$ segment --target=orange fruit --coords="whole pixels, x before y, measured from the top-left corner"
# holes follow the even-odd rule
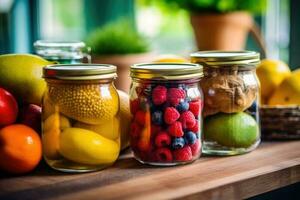
[[[19,174],[28,172],[32,170],[37,166],[41,159],[42,153],[42,149],[41,140],[38,134],[31,128],[25,125],[19,124],[15,124],[4,127],[0,131],[0,169],[15,174]]]

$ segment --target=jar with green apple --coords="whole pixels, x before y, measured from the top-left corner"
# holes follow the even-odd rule
[[[99,170],[104,168],[113,164],[118,157],[120,149],[119,104],[119,97],[116,89],[113,84],[113,81],[116,77],[116,67],[111,65],[94,65],[84,64],[76,65],[58,65],[46,66],[43,71],[44,77],[47,83],[47,87],[42,104],[42,134],[43,154],[45,159],[49,166],[57,170],[68,172],[85,172]]]
[[[130,136],[131,148],[136,159],[142,163],[147,164],[161,166],[167,166],[184,164],[189,163],[197,159],[201,154],[201,147],[202,141],[201,137],[202,117],[202,107],[203,97],[199,82],[203,74],[201,65],[184,63],[151,63],[147,64],[138,64],[131,67],[131,72],[132,82],[130,92],[130,109],[133,116],[131,124]]]
[[[204,77],[201,79],[200,84],[204,94],[204,108],[203,112],[204,118],[204,130],[203,153],[214,155],[232,155],[241,154],[252,151],[259,145],[260,141],[259,110],[259,83],[256,74],[256,65],[260,62],[259,53],[248,51],[202,51],[191,54],[191,58],[192,62],[204,65]]]
[[[84,59],[86,59],[86,62],[91,63],[91,58],[89,54],[90,49],[86,46],[84,42],[78,41],[61,41],[43,40],[39,40],[34,43],[34,46],[36,54],[50,61],[55,61],[59,63],[60,64],[74,64],[83,63]]]

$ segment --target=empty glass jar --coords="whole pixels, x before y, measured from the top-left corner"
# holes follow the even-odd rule
[[[260,62],[258,53],[250,51],[235,51],[231,52],[217,51],[202,51],[191,54],[192,62],[204,65],[204,76],[200,83],[202,89],[204,94],[204,108],[203,112],[204,118],[204,130],[203,153],[217,155],[232,155],[245,153],[254,150],[260,142],[260,130],[258,110],[259,102],[259,83],[255,72],[257,64]]]
[[[116,77],[116,67],[111,65],[94,65],[82,64],[80,65],[58,65],[48,66],[44,68],[44,77],[47,83],[47,89],[43,99],[42,108],[42,134],[43,152],[46,162],[53,168],[61,171],[70,172],[83,172],[99,170],[113,164],[120,152],[119,101],[118,94],[112,82]]]
[[[85,52],[86,50],[89,51],[89,48],[86,48],[86,46],[84,42],[76,41],[59,41],[43,40],[39,40],[34,43],[34,47],[37,54],[47,60],[52,61],[56,61],[61,64],[75,64],[82,63],[84,58],[86,58],[88,63],[92,62],[91,61],[91,58],[89,54],[89,52]]]
[[[142,163],[163,166],[178,165],[192,162],[200,156],[202,140],[201,138],[202,116],[202,105],[203,99],[199,81],[203,74],[201,65],[193,64],[174,64],[176,63],[152,64],[140,64],[132,66],[131,71],[132,82],[130,92],[130,109],[133,116],[130,133],[131,145],[135,158]]]

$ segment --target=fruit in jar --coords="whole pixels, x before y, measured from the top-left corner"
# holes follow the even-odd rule
[[[115,140],[120,137],[120,119],[116,118],[118,117],[113,117],[112,119],[104,123],[97,125],[92,125],[80,122],[75,123],[74,127],[90,130],[99,134],[106,138],[111,140]]]
[[[42,71],[43,67],[52,63],[38,56],[29,54],[7,54],[5,55],[0,55],[0,74],[1,78],[0,81],[0,85],[11,92],[17,99],[19,101],[23,101],[27,103],[32,103],[38,105],[42,104],[41,103],[42,96],[45,90],[46,85],[44,80],[42,78]]]
[[[132,118],[132,116],[130,112],[129,101],[129,95],[123,91],[117,90],[120,100],[120,123],[121,145],[121,149],[124,149],[129,146],[129,142],[130,136],[129,137],[130,131],[130,125]]]
[[[3,126],[11,124],[15,122],[18,114],[18,105],[15,99],[12,95],[11,93],[2,88],[0,88],[0,127]]]
[[[258,125],[254,118],[250,115],[243,112],[239,112],[237,113],[228,114],[222,113],[216,114],[205,118],[204,125],[204,139],[209,140],[215,141],[219,144],[229,147],[241,147],[246,148],[254,144],[259,137],[259,130]]]
[[[71,123],[70,123],[69,119],[62,115],[57,112],[55,112],[46,119],[43,124],[43,130],[47,132],[49,130],[53,128],[51,127],[57,127],[59,129],[63,130],[63,129],[71,127]]]
[[[37,166],[40,161],[42,153],[42,147],[40,138],[38,134],[31,128],[25,125],[21,124],[15,124],[4,127],[0,131],[0,169],[15,174],[19,174],[28,172],[32,170]]]
[[[55,112],[46,119],[43,123],[43,132],[42,139],[43,147],[43,151],[47,159],[57,159],[60,157],[59,150],[60,145],[59,143],[61,131],[71,126],[69,119],[61,115],[57,112]]]
[[[291,74],[291,72],[288,66],[284,62],[277,60],[266,59],[261,61],[261,62],[258,66],[256,72],[260,82],[261,86],[261,98],[262,104],[266,104],[271,95],[280,84],[283,80]]]
[[[27,104],[21,108],[20,115],[20,122],[23,124],[28,126],[32,128],[37,132],[39,133],[41,129],[41,107],[37,105],[33,104]]]
[[[59,107],[61,113],[73,119],[89,124],[97,125],[98,124],[105,123],[113,118],[117,113],[119,109],[119,100],[117,92],[113,86],[101,87],[101,91],[98,84],[79,84],[71,83],[67,84],[53,83],[48,83],[49,90],[48,94],[53,103]]]
[[[200,155],[201,145],[199,137],[200,124],[198,120],[201,112],[201,100],[197,94],[193,100],[188,93],[188,89],[183,86],[176,87],[175,85],[152,85],[152,90],[146,89],[139,90],[138,98],[130,100],[131,112],[134,116],[131,126],[131,146],[136,156],[142,161],[166,163],[186,162],[194,159],[195,157]]]
[[[94,165],[109,164],[114,162],[117,158],[119,154],[119,150],[120,148],[118,143],[114,141],[108,139],[104,137],[99,134],[92,131],[80,128],[67,128],[63,130],[60,136],[60,147],[59,151],[61,155],[70,160],[79,163],[83,164]]]
[[[269,100],[268,104],[271,105],[300,105],[300,69],[293,71],[291,76],[287,77],[278,87],[272,95]]]
[[[154,58],[153,62],[158,63],[184,63],[189,62],[188,60],[183,57],[177,55],[169,54],[163,54],[165,55],[156,56],[158,57]]]

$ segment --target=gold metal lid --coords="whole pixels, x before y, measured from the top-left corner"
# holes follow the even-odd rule
[[[203,76],[203,69],[202,65],[189,63],[144,63],[142,64],[138,64],[131,66],[131,74],[130,74],[132,78],[148,79],[165,80],[181,80],[195,78],[199,78]]]
[[[197,63],[202,64],[205,66],[217,67],[222,66],[229,66],[248,67],[255,68],[258,63],[259,65],[260,59],[260,55],[258,52],[252,51],[201,51],[190,54],[192,63]]]
[[[63,64],[59,65],[49,65],[43,68],[43,77],[49,79],[71,80],[90,80],[117,78],[116,70],[116,66],[112,65],[102,64]]]

